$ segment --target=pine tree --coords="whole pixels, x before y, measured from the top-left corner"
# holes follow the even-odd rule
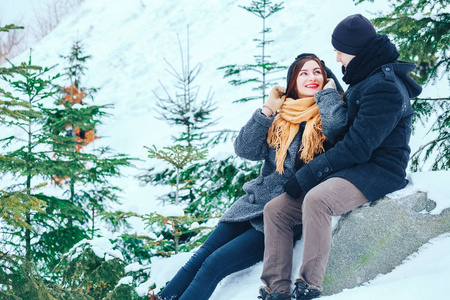
[[[9,76],[3,76],[3,80],[8,83],[15,93],[20,94],[20,96],[13,96],[12,92],[8,92],[10,97],[14,98],[18,101],[27,103],[27,108],[19,112],[23,117],[11,120],[2,124],[16,128],[23,134],[19,135],[14,135],[7,137],[2,140],[4,148],[12,149],[4,153],[0,162],[0,170],[3,174],[10,173],[19,183],[8,187],[8,192],[18,192],[23,191],[28,199],[33,199],[36,195],[32,194],[33,190],[39,187],[42,183],[44,178],[53,168],[51,161],[46,152],[42,147],[45,144],[42,142],[40,130],[43,118],[42,109],[42,102],[51,97],[52,93],[50,89],[51,82],[58,76],[50,77],[47,79],[42,78],[51,70],[48,68],[42,68],[31,65],[31,54],[28,63],[22,63],[19,68],[11,63],[12,67],[15,71]],[[26,210],[23,218],[28,226],[18,234],[20,240],[25,242],[25,257],[28,261],[32,259],[32,246],[31,241],[35,232],[30,228],[33,228],[32,219],[35,213],[31,210]],[[37,180],[42,181],[34,186],[32,182]]]
[[[167,71],[175,78],[176,83],[173,89],[168,89],[161,81],[160,84],[164,92],[164,97],[154,91],[157,102],[159,118],[180,129],[177,135],[172,136],[173,145],[164,147],[159,149],[155,146],[147,147],[150,158],[161,160],[171,166],[159,173],[154,173],[152,168],[145,174],[139,177],[142,182],[158,185],[170,185],[175,187],[175,192],[171,192],[160,197],[164,205],[173,201],[179,208],[188,206],[197,193],[195,189],[195,179],[180,180],[182,172],[195,162],[206,159],[208,151],[205,145],[207,137],[207,129],[217,122],[211,118],[211,113],[216,109],[212,99],[211,89],[203,100],[199,100],[199,86],[195,85],[195,81],[201,69],[201,65],[197,64],[191,69],[189,50],[189,26],[187,32],[187,49],[186,58],[179,38],[178,37],[181,61],[181,67],[179,72],[171,63],[166,60],[168,67]],[[127,236],[126,240],[140,239],[145,240],[145,246],[155,255],[170,255],[181,250],[188,251],[202,239],[203,235],[198,236],[193,238],[193,234],[198,232],[203,228],[200,224],[194,229],[190,229],[192,222],[205,223],[207,219],[194,217],[188,210],[179,216],[169,218],[155,213],[141,216],[148,224],[152,231],[151,236],[145,237]],[[160,235],[163,239],[156,239],[156,234]],[[166,226],[168,222],[172,226]]]
[[[446,0],[391,0],[394,9],[389,13],[376,18],[372,21],[382,32],[391,36],[399,47],[400,59],[414,62],[419,66],[411,74],[415,80],[422,84],[432,84],[445,78],[450,82],[450,60],[448,54],[450,50],[450,13],[446,12],[450,2]],[[437,118],[431,125],[430,131],[437,132],[437,137],[423,145],[411,156],[411,166],[413,171],[420,170],[422,165],[431,158],[433,158],[432,170],[446,170],[450,168],[450,96],[439,98],[416,98],[413,102],[413,107],[416,112],[414,123],[428,121],[431,114],[436,114]],[[367,0],[355,0],[356,4]]]
[[[219,213],[224,211],[243,195],[242,184],[259,176],[261,162],[250,162],[231,156],[222,160],[211,160],[202,166],[194,165],[183,174],[184,178],[195,178],[202,188],[200,193],[196,198],[196,202],[192,203],[192,209],[201,210],[206,215]],[[273,31],[267,24],[267,19],[283,9],[283,2],[275,3],[265,0],[253,0],[249,6],[239,6],[261,19],[261,25],[260,38],[256,38],[257,46],[260,50],[260,54],[254,55],[255,62],[241,65],[236,64],[228,65],[218,68],[220,70],[225,70],[224,78],[239,77],[245,73],[250,75],[244,79],[233,79],[228,82],[235,87],[246,84],[257,84],[251,89],[259,94],[253,95],[241,98],[233,102],[243,102],[260,99],[264,103],[271,87],[275,85],[280,78],[273,78],[276,73],[287,68],[269,60],[271,57],[268,53],[268,46],[275,42],[267,36]],[[213,146],[236,138],[238,132],[224,129],[214,136],[208,141],[208,146]],[[202,172],[196,170],[201,168]]]
[[[176,127],[181,128],[178,136],[172,136],[172,140],[176,145],[158,150],[155,146],[148,148],[150,157],[155,158],[163,159],[176,169],[169,169],[154,174],[151,169],[145,174],[139,177],[142,182],[156,184],[167,184],[175,186],[175,194],[170,193],[161,197],[163,202],[170,201],[175,201],[176,203],[193,201],[194,192],[192,191],[193,181],[189,180],[180,181],[180,171],[192,163],[205,158],[207,154],[206,145],[207,134],[206,129],[217,123],[217,120],[212,120],[211,115],[216,109],[215,104],[212,99],[211,88],[203,100],[199,100],[198,96],[200,87],[195,85],[195,81],[201,69],[201,65],[197,64],[192,69],[190,65],[189,48],[189,27],[187,27],[187,48],[186,59],[184,56],[183,48],[178,36],[181,64],[179,72],[166,60],[168,67],[167,72],[175,78],[176,82],[174,88],[175,92],[171,93],[160,81],[160,84],[164,91],[165,96],[160,96],[157,92],[152,91],[157,99],[159,118]],[[184,190],[188,192],[180,196],[180,190]],[[155,181],[156,178],[160,179]]]
[[[270,87],[274,86],[276,83],[274,79],[270,80],[268,76],[286,68],[285,66],[281,66],[276,62],[269,61],[270,57],[267,53],[267,46],[275,41],[268,39],[267,34],[272,32],[271,28],[266,26],[266,20],[271,16],[283,9],[283,2],[272,4],[272,1],[268,0],[253,0],[249,6],[239,6],[261,19],[262,23],[261,38],[253,39],[258,43],[257,47],[261,49],[261,54],[255,55],[255,63],[240,65],[235,64],[223,66],[217,69],[225,70],[224,78],[239,76],[243,73],[249,73],[256,74],[255,76],[245,79],[237,79],[229,81],[230,84],[237,86],[245,84],[255,83],[258,85],[251,90],[255,91],[259,91],[260,95],[249,96],[237,100],[234,102],[244,102],[252,100],[261,99],[263,104],[269,92]]]
[[[0,215],[6,223],[15,227],[20,227],[32,229],[30,225],[25,222],[25,213],[34,210],[41,210],[41,208],[44,203],[33,197],[31,197],[24,191],[12,191],[0,190]],[[20,120],[25,121],[27,117],[26,112],[30,107],[27,101],[21,100],[13,96],[12,93],[0,88],[0,124],[6,124],[12,120]],[[0,76],[4,78],[7,76],[12,76],[20,70],[24,68],[23,66],[17,66],[12,65],[11,67],[0,67]],[[23,29],[23,27],[12,24],[0,28],[0,32],[9,32],[10,30]],[[10,159],[0,154],[0,160],[4,161]]]
[[[200,211],[205,215],[213,215],[224,211],[243,195],[242,184],[259,176],[261,162],[250,162],[231,156],[221,160],[212,159],[201,165],[195,164],[182,173],[181,181],[194,177],[199,187],[199,191],[189,209],[193,211]],[[246,84],[256,84],[251,91],[258,91],[260,95],[254,95],[241,98],[233,102],[244,102],[259,99],[264,103],[270,88],[277,84],[278,78],[273,78],[277,72],[287,68],[271,61],[268,52],[268,46],[275,41],[267,37],[273,31],[267,25],[267,19],[283,9],[283,2],[277,3],[264,0],[253,0],[249,6],[239,6],[262,20],[261,36],[253,40],[257,42],[257,47],[262,52],[254,57],[256,62],[242,65],[234,64],[217,68],[225,71],[224,78],[233,77],[239,77],[244,74],[256,74],[245,79],[235,79],[228,82],[235,87]],[[220,131],[207,142],[206,146],[210,147],[236,138],[238,131],[224,129]]]
[[[150,242],[150,246],[156,246],[160,249],[158,253],[170,253],[170,250],[164,245],[168,243],[172,245],[174,253],[178,254],[180,238],[183,235],[188,235],[192,232],[197,232],[201,230],[199,226],[192,230],[189,228],[193,223],[201,220],[189,215],[178,216],[170,218],[170,219],[155,213],[152,213],[144,218],[151,227],[156,223],[159,223],[160,227],[158,228],[163,228],[170,220],[171,228],[169,226],[169,231],[161,230],[165,232],[164,236],[170,236],[170,239],[156,240],[156,242]],[[155,147],[152,149],[147,147],[149,151],[149,158],[156,158],[165,161],[176,168],[175,199],[175,205],[179,205],[180,179],[180,172],[185,166],[189,165],[194,161],[202,160],[206,158],[207,150],[199,150],[198,148],[191,146],[186,146],[177,145],[170,147],[164,147],[163,150],[159,150]],[[187,249],[192,250],[192,247]],[[163,234],[161,231],[159,234]]]
[[[89,213],[92,213],[91,238],[95,230],[94,222],[95,214],[104,210],[105,203],[118,200],[115,193],[119,190],[108,182],[108,178],[120,175],[119,167],[129,165],[130,159],[123,155],[110,155],[110,148],[100,148],[86,154],[81,150],[96,138],[91,130],[100,122],[99,117],[105,115],[102,106],[91,106],[78,109],[73,108],[74,98],[81,104],[88,89],[80,88],[79,79],[86,68],[73,64],[87,58],[79,56],[80,60],[74,59],[66,74],[72,74],[69,87],[54,89],[54,82],[60,75],[48,76],[53,69],[31,65],[31,55],[28,61],[17,66],[13,64],[8,68],[0,68],[1,78],[9,86],[0,90],[0,123],[4,128],[9,127],[15,129],[15,133],[0,140],[5,151],[0,156],[0,174],[9,174],[13,177],[14,183],[0,191],[0,216],[2,223],[2,249],[8,249],[8,252],[0,252],[0,299],[98,299],[83,291],[59,286],[53,283],[61,280],[56,273],[52,270],[62,255],[89,232]],[[133,289],[127,286],[115,288],[122,271],[116,267],[124,265],[115,261],[104,263],[87,277],[92,281],[86,283],[93,296],[106,296],[106,299],[112,299],[116,296],[131,299],[139,299]],[[68,189],[68,197],[59,198],[41,192],[41,188],[51,180],[63,182],[75,178],[75,184]],[[52,97],[56,97],[59,108],[51,104]],[[8,25],[9,30],[17,27]],[[74,130],[68,130],[68,123]],[[81,183],[85,189],[78,189]],[[97,284],[100,288],[91,288]]]
[[[0,192],[0,220],[2,224],[2,249],[8,249],[8,252],[0,252],[0,299],[22,299],[29,298],[31,294],[34,299],[53,299],[51,292],[44,284],[34,264],[23,256],[23,236],[27,237],[36,232],[31,221],[31,215],[37,213],[43,213],[46,203],[32,195],[34,189],[39,189],[40,184],[33,189],[28,189],[24,184],[10,185]],[[20,126],[25,129],[25,125],[35,117],[40,117],[39,112],[26,100],[20,97],[16,93],[0,88],[0,123],[4,128],[8,126]],[[38,74],[46,71],[37,66],[31,66],[31,59],[28,64],[23,63],[18,66],[0,67],[0,76],[5,81],[15,77],[33,77],[30,73]],[[24,166],[24,159],[7,153],[0,155],[1,174],[7,172],[4,168],[13,168],[20,173],[19,166]],[[23,27],[12,25],[0,27],[0,32],[5,32],[16,29],[22,29]],[[8,137],[1,140],[6,148],[14,142],[14,138]],[[47,84],[45,80],[40,82],[43,89]],[[20,236],[18,245],[17,236]]]
[[[198,95],[200,87],[194,83],[202,68],[201,64],[196,64],[192,69],[190,65],[189,48],[189,27],[187,27],[187,51],[185,59],[180,39],[178,38],[181,66],[179,71],[168,61],[164,59],[169,68],[165,70],[176,79],[176,83],[174,87],[175,93],[171,93],[160,80],[160,87],[164,90],[165,96],[161,96],[154,89],[153,92],[157,100],[159,119],[165,120],[168,124],[182,128],[179,136],[172,136],[173,141],[179,143],[186,143],[186,146],[203,146],[204,141],[207,137],[205,135],[205,129],[216,124],[218,120],[212,120],[211,115],[216,109],[212,94],[210,89],[203,100],[200,100]]]
[[[33,230],[30,224],[26,222],[26,216],[29,211],[43,211],[44,202],[29,194],[25,188],[21,190],[0,190],[0,216],[7,224],[17,228],[19,227],[30,230]],[[14,96],[10,92],[0,88],[0,123],[5,125],[13,121],[27,121],[27,111],[30,107],[29,103]],[[0,67],[0,76],[4,79],[13,76],[20,71],[28,68],[38,70],[39,68],[35,66],[27,66],[23,65],[17,66],[12,65],[11,67]],[[12,24],[4,27],[0,27],[0,32],[9,32],[10,30],[23,29],[21,26],[16,26]],[[14,160],[14,158],[8,157],[0,154],[0,161]]]
[[[93,105],[88,99],[92,100],[96,90],[83,87],[81,83],[86,68],[85,63],[91,57],[83,55],[83,48],[80,42],[75,42],[69,56],[61,56],[69,63],[62,76],[68,81],[68,86],[57,86],[54,107],[43,109],[46,121],[44,127],[48,144],[51,148],[53,161],[60,167],[52,173],[52,181],[64,190],[62,199],[40,195],[48,204],[47,214],[51,215],[54,226],[41,235],[39,254],[44,257],[52,256],[58,258],[75,244],[88,236],[92,239],[95,235],[95,221],[98,214],[105,211],[105,205],[118,202],[117,192],[121,190],[110,183],[110,178],[120,176],[121,168],[130,165],[130,158],[122,154],[112,154],[110,147],[99,147],[87,151],[85,147],[99,138],[96,134],[96,126],[101,124],[101,118],[108,115],[105,111],[110,105]],[[52,267],[58,260],[53,259],[47,263]],[[54,249],[49,250],[47,245],[55,245]]]
[[[51,158],[47,150],[42,131],[43,115],[42,110],[43,104],[53,95],[51,84],[59,75],[44,78],[51,69],[31,65],[31,54],[28,63],[23,63],[18,66],[12,64],[8,72],[3,72],[2,80],[9,84],[10,91],[2,90],[2,96],[27,105],[19,105],[20,109],[11,114],[6,114],[0,123],[5,127],[11,127],[22,132],[2,139],[1,141],[6,152],[0,156],[0,173],[5,174],[10,173],[16,182],[0,192],[1,215],[2,219],[8,226],[2,226],[2,248],[9,252],[0,252],[0,284],[2,288],[0,292],[0,299],[36,299],[40,300],[55,299],[59,296],[72,297],[79,299],[88,299],[77,293],[65,290],[56,286],[51,287],[47,286],[40,270],[47,268],[41,264],[46,262],[35,256],[42,230],[53,225],[50,216],[46,214],[49,204],[41,194],[37,194],[40,188],[46,185],[45,179],[49,179],[58,166]],[[11,110],[11,105],[6,107]],[[51,244],[46,247],[51,248]]]

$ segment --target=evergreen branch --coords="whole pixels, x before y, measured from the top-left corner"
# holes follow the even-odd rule
[[[11,24],[1,27],[0,28],[0,32],[9,32],[11,30],[20,29],[24,29],[24,27],[22,26],[17,26],[13,24]]]
[[[420,98],[416,97],[415,99],[414,97],[414,100],[429,101],[450,101],[450,97],[444,98]]]
[[[271,5],[271,1],[265,0],[261,1],[252,1],[251,6],[242,6],[240,5],[238,6],[249,12],[260,18],[265,19],[269,17],[273,14],[285,8],[281,6],[285,3],[283,2],[277,4]]]
[[[246,97],[238,99],[233,101],[233,103],[244,102],[248,102],[248,101],[260,99],[260,97],[258,96],[254,96],[252,97]]]
[[[426,148],[431,145],[436,144],[440,142],[450,138],[450,133],[447,133],[447,134],[441,137],[435,139],[419,147],[419,148],[415,153],[410,156],[410,160],[414,160],[412,159],[417,156]]]
[[[246,64],[244,65],[230,65],[218,68],[219,69],[226,69],[226,71],[224,77],[225,78],[233,75],[237,75],[241,73],[242,72],[249,71],[253,71],[259,74],[260,74],[264,73],[258,69],[261,68],[261,64]]]
[[[143,216],[138,216],[136,213],[119,211],[109,212],[104,211],[104,212],[99,213],[98,215],[101,219],[106,221],[110,223],[110,225],[115,229],[113,230],[117,230],[122,227],[129,228],[130,226],[128,222],[127,221],[128,218],[136,216],[141,217]]]
[[[226,130],[215,131],[211,131],[207,133],[210,134],[216,134],[212,137],[211,137],[205,145],[207,147],[220,144],[220,143],[224,143],[230,140],[234,140],[237,136],[239,132],[238,130],[234,130],[224,129]]]
[[[9,192],[0,189],[0,217],[7,223],[15,227],[20,227],[25,228],[29,230],[35,230],[27,222],[25,217],[25,213],[32,211],[44,212],[42,207],[46,206],[45,202],[39,200],[35,197],[31,196],[27,194],[27,189],[21,191]]]
[[[431,80],[436,80],[438,76],[438,69],[443,64],[445,71],[449,71],[449,60],[444,53],[449,49],[450,39],[450,14],[446,13],[439,14],[432,18],[429,14],[423,13],[424,7],[421,8],[422,15],[415,17],[407,14],[409,7],[400,8],[396,7],[401,10],[396,10],[387,16],[379,17],[373,20],[374,24],[381,28],[382,33],[394,35],[394,39],[399,45],[399,49],[402,59],[409,60],[415,62],[418,66],[413,72],[413,77],[421,83],[425,83]]]
[[[179,169],[183,169],[185,166],[193,161],[205,159],[208,151],[207,149],[201,150],[195,147],[187,146],[176,145],[169,147],[163,147],[164,150],[158,150],[155,145],[151,148],[145,146],[148,150],[150,158],[155,158],[163,160],[169,163]]]
[[[250,78],[252,79],[240,80],[230,80],[229,83],[234,86],[238,86],[249,83],[254,82],[258,82],[258,83],[262,81],[258,78]]]

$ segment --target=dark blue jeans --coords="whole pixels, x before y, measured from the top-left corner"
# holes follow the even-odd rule
[[[241,223],[220,223],[200,248],[180,270],[164,289],[161,294],[164,300],[173,300],[177,299],[182,300],[207,300],[211,296],[219,282],[228,275],[252,266],[263,259],[264,249],[264,234],[253,228],[249,222],[243,222]]]

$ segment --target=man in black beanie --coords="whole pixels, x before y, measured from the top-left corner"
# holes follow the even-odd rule
[[[370,21],[360,14],[345,17],[336,27],[332,35],[332,44],[337,54],[337,61],[342,63],[343,81],[350,86],[344,94],[348,120],[348,132],[333,148],[318,156],[298,170],[285,184],[284,190],[293,200],[273,211],[264,209],[265,218],[277,220],[274,224],[265,221],[265,233],[268,226],[274,237],[291,234],[278,228],[289,228],[278,223],[289,222],[290,226],[303,225],[304,248],[302,264],[293,294],[294,299],[303,300],[315,298],[320,295],[331,245],[331,224],[332,216],[341,215],[369,201],[373,201],[406,186],[406,170],[410,153],[409,141],[411,133],[411,123],[414,112],[410,103],[410,98],[417,97],[423,89],[406,74],[415,68],[414,64],[396,60],[400,54],[386,35],[377,34]],[[276,245],[281,248],[290,246],[280,242]],[[277,264],[284,265],[280,258]]]

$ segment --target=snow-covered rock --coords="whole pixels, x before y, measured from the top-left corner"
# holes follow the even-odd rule
[[[407,257],[416,252],[424,244],[442,234],[450,232],[450,208],[439,210],[439,214],[433,213],[437,206],[436,202],[427,198],[427,193],[418,192],[397,199],[394,195],[388,196],[369,205],[365,205],[341,217],[333,233],[331,253],[324,282],[324,294],[328,295],[340,292],[344,289],[351,288],[373,279],[380,274],[386,274],[390,272],[403,262]]]

